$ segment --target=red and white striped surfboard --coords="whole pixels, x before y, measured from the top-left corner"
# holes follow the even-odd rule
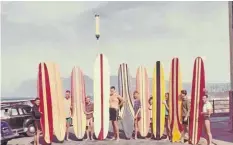
[[[96,59],[95,61],[94,68],[94,130],[96,137],[100,140],[102,140],[106,138],[108,133],[109,127],[109,107],[110,87],[110,75],[109,66],[107,58],[103,54],[99,54]]]
[[[205,93],[204,94],[205,82],[205,76],[204,65],[203,61],[201,57],[197,57],[195,60],[193,72],[192,86],[191,97],[191,102],[190,121],[189,127],[190,127],[189,131],[190,143],[192,144],[196,144],[199,142],[202,130],[203,120],[203,118],[201,114],[202,110],[203,104],[202,98]]]
[[[139,125],[139,129],[140,135],[144,137],[147,136],[147,135],[149,131],[150,118],[149,105],[148,101],[149,99],[149,84],[148,77],[147,73],[146,68],[145,68],[141,66],[137,69],[136,80],[136,90],[139,92],[141,104],[141,118],[138,123]]]
[[[37,83],[37,92],[39,97],[41,101],[40,106],[40,110],[43,114],[41,116],[41,126],[43,134],[44,139],[46,143],[50,144],[52,142],[53,132],[53,117],[52,112],[53,114],[52,107],[52,99],[51,94],[50,81],[49,76],[48,67],[46,63],[40,63],[39,66],[38,78]]]
[[[169,86],[170,84],[169,95],[170,93],[169,100],[169,119],[171,131],[172,137],[171,141],[174,142],[178,142],[180,139],[183,128],[181,122],[182,117],[181,116],[181,105],[182,101],[180,97],[179,97],[182,87],[181,73],[180,70],[179,60],[178,58],[174,58],[172,59],[170,75],[170,79]]]

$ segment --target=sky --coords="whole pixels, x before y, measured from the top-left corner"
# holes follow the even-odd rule
[[[2,90],[7,91],[17,88],[23,82],[37,77],[38,66],[39,62],[49,61],[53,61],[59,64],[62,77],[70,77],[71,71],[74,66],[80,66],[84,73],[92,78],[94,61],[99,52],[103,52],[109,60],[111,75],[116,75],[118,70],[119,64],[124,62],[128,64],[132,76],[136,76],[136,70],[139,65],[146,66],[149,77],[152,76],[154,66],[157,60],[163,62],[165,73],[165,78],[168,79],[169,75],[171,59],[179,56],[183,81],[191,82],[192,78],[193,63],[197,56],[203,57],[205,65],[206,75],[207,82],[229,82],[230,78],[229,57],[229,37],[228,2],[72,2],[52,2],[1,2],[1,44]],[[95,36],[95,20],[94,16],[96,13],[100,15],[100,40],[98,45]]]

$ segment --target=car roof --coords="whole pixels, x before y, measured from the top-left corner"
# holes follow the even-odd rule
[[[32,108],[31,107],[30,105],[20,104],[1,104],[1,109],[12,108],[30,108],[28,107]]]

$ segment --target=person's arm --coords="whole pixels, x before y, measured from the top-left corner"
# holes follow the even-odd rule
[[[124,102],[123,98],[119,95],[118,95],[117,99],[118,98],[120,102],[119,106],[122,106]]]
[[[94,111],[94,105],[92,103],[91,110],[92,111],[88,112],[85,110],[85,114],[88,115],[93,113]]]
[[[168,111],[169,109],[169,108],[166,102],[167,101],[163,101],[163,103],[165,106]]]
[[[190,114],[191,105],[191,101],[189,99],[187,102],[187,113],[185,117],[185,119],[186,121],[189,116]]]
[[[211,104],[208,104],[207,107],[207,112],[202,112],[203,115],[210,116],[213,112],[213,110]]]

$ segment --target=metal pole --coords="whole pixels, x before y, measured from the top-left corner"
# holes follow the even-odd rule
[[[96,26],[96,30],[95,34],[97,42],[97,47],[99,47],[99,43],[100,33],[99,21],[100,22],[99,16],[97,13],[95,16]]]
[[[232,131],[233,133],[233,103],[232,99],[233,99],[232,93],[233,89],[233,2],[231,1],[228,2],[229,10],[229,28],[230,44],[230,70],[231,86],[231,91],[228,93],[230,93],[229,95],[230,99],[229,97],[230,101],[230,111],[229,109],[231,121]]]

